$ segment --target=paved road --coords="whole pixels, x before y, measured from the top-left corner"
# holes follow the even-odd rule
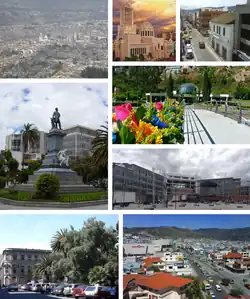
[[[39,293],[27,292],[18,291],[20,292],[14,292],[8,293],[7,289],[4,289],[0,290],[0,298],[3,299],[43,299],[56,298],[60,299],[65,297],[59,297],[51,295],[44,295]]]
[[[208,44],[208,38],[204,37],[197,29],[193,28],[192,27],[192,32],[189,34],[192,36],[191,43],[193,49],[194,57],[194,61],[206,62],[209,61],[221,61],[221,59],[220,58]],[[204,42],[206,46],[205,49],[200,49],[199,46],[199,41],[203,41]],[[185,58],[182,60],[187,61],[191,61]]]
[[[37,210],[39,209],[35,207],[26,207],[16,206],[1,204],[0,202],[0,210]],[[83,207],[72,209],[71,208],[70,210],[106,210],[108,209],[108,205],[99,205],[97,206],[91,206]],[[61,210],[63,209],[61,208],[41,208],[38,210]],[[62,210],[65,210],[65,209],[69,210],[69,209],[69,208],[66,208]]]
[[[172,203],[170,202],[167,208],[165,206],[164,208],[162,204],[156,204],[155,210],[242,210],[242,211],[246,210],[250,210],[250,205],[244,204],[226,204],[222,203],[211,206],[209,204],[201,203],[198,206],[192,203],[186,203],[185,207],[181,206],[184,203]],[[149,209],[149,206],[147,206],[136,204],[132,204],[128,206],[130,207],[122,208],[120,206],[116,206],[113,210],[145,210]]]

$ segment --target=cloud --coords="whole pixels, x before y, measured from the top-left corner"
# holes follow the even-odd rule
[[[193,176],[200,178],[238,177],[243,179],[244,182],[250,180],[250,149],[222,149],[215,148],[211,149],[199,147],[195,149],[191,148],[179,149],[155,149],[151,150],[145,149],[136,149],[132,150],[122,149],[123,150],[113,149],[113,162],[136,164],[151,170],[153,169],[166,174]]]
[[[0,93],[1,110],[0,111],[0,149],[5,148],[5,136],[13,132],[18,133],[22,128],[23,124],[28,123],[34,123],[39,130],[49,131],[50,127],[50,118],[55,108],[58,107],[61,114],[62,128],[68,128],[72,126],[79,125],[97,129],[107,121],[108,111],[107,107],[108,99],[108,87],[106,83],[93,83],[83,84],[77,83],[73,84],[69,83],[56,83],[52,84],[44,83],[36,84],[32,83],[26,84],[17,83],[15,84],[1,84]]]

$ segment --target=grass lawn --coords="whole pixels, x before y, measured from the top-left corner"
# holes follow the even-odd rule
[[[32,199],[32,195],[35,193],[29,192],[11,192],[5,189],[1,189],[0,192],[0,197],[8,199],[16,200],[16,201],[37,202],[63,202],[67,203],[78,202],[91,201],[95,201],[103,199],[103,198],[107,198],[108,194],[108,192],[93,192],[89,193],[73,194],[62,194],[57,197],[58,198],[52,199]]]

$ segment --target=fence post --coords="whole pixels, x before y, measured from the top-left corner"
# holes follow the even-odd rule
[[[216,100],[216,111],[214,112],[218,113],[218,104]]]
[[[238,123],[241,124],[242,122],[242,108],[240,103],[239,106],[239,114]]]
[[[225,104],[225,108],[224,117],[228,116],[227,115],[228,109],[228,104],[227,100]]]

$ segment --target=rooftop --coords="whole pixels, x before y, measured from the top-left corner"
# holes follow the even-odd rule
[[[214,18],[209,22],[211,22],[219,24],[233,24],[235,22],[236,18],[236,14],[234,13],[225,13],[223,14],[222,14]]]
[[[148,258],[144,259],[144,265],[146,268],[150,267],[153,263],[157,263],[161,262],[161,261],[160,257],[146,257]]]
[[[236,258],[242,258],[242,255],[243,254],[230,252],[226,254],[222,257],[225,258],[230,258],[228,259],[233,258],[231,259]]]
[[[193,281],[190,279],[184,278],[182,277],[174,276],[168,273],[158,272],[150,276],[135,274],[124,275],[123,278],[123,285],[124,289],[126,288],[128,284],[131,280],[135,280],[136,284],[142,286],[150,288],[150,289],[159,290],[171,288],[180,288],[191,283]]]

